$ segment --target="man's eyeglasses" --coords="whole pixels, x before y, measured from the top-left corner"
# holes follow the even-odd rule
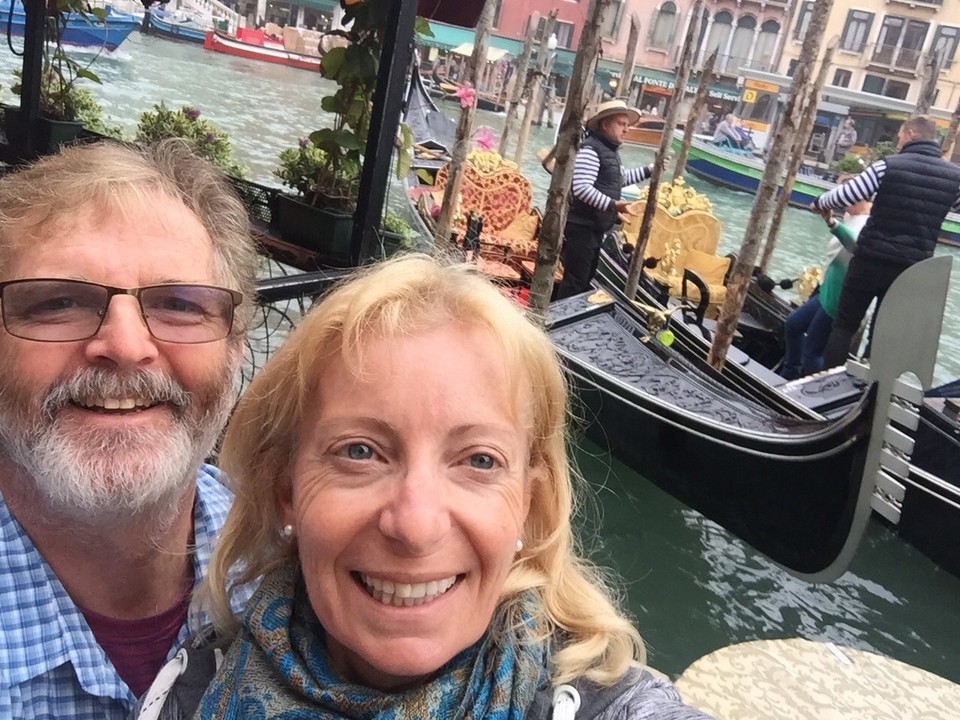
[[[207,343],[227,338],[232,328],[235,308],[242,301],[242,293],[229,289],[204,285],[168,284],[134,288],[122,288],[75,280],[59,279],[20,279],[0,283],[0,303],[3,325],[9,334],[22,339],[43,342],[67,342],[85,340],[95,336],[103,325],[111,299],[117,295],[130,295],[137,298],[143,319],[151,335],[158,341],[186,344]]]

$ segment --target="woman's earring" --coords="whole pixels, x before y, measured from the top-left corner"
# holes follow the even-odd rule
[[[521,552],[524,546],[522,539],[518,539],[516,543],[516,551],[517,553]]]
[[[294,534],[294,526],[291,524],[287,524],[282,527],[281,534],[283,538],[288,540],[292,538]]]

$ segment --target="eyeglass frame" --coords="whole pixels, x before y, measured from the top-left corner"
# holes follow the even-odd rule
[[[8,334],[19,339],[35,342],[49,343],[80,342],[94,338],[100,331],[109,311],[110,305],[115,296],[124,295],[136,298],[141,318],[151,337],[155,340],[162,343],[196,345],[219,341],[228,338],[232,332],[236,316],[236,308],[242,303],[243,294],[239,291],[219,286],[200,283],[163,283],[131,288],[126,288],[70,278],[58,278],[41,277],[37,278],[20,278],[0,282],[0,321]],[[30,282],[64,282],[101,288],[107,290],[107,297],[100,315],[100,320],[95,330],[89,335],[71,340],[49,340],[24,337],[11,332],[7,325],[6,308],[2,301],[3,292],[8,286]],[[185,342],[159,339],[151,328],[140,296],[143,291],[157,288],[178,287],[197,287],[223,291],[229,294],[232,301],[227,329],[223,337],[193,342]]]

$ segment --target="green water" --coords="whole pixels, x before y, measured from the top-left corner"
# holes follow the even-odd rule
[[[812,585],[792,577],[742,542],[619,463],[594,444],[583,441],[575,458],[595,494],[584,514],[582,533],[597,562],[617,569],[623,578],[629,607],[648,646],[650,664],[674,677],[697,658],[725,645],[752,640],[799,636],[879,652],[960,683],[960,580],[942,570],[878,522],[872,522],[849,571],[832,584]]]
[[[680,504],[585,441],[577,452],[580,466],[596,493],[583,528],[597,560],[623,573],[629,606],[648,644],[652,664],[675,676],[696,658],[729,643],[762,638],[796,636],[833,641],[884,653],[960,682],[960,580],[946,574],[878,523],[873,523],[850,571],[834,584],[813,587],[790,577],[709,521]],[[112,120],[132,131],[140,114],[161,99],[173,107],[191,104],[230,133],[240,159],[250,167],[252,180],[269,181],[279,151],[330,120],[319,108],[319,99],[331,87],[318,74],[220,55],[198,47],[133,34],[116,54],[99,59],[94,68],[105,82],[92,90],[102,100]],[[787,214],[772,269],[777,277],[794,277],[802,266],[819,263],[827,237],[821,221],[811,213],[790,209]],[[738,248],[753,197],[692,182],[711,197],[724,227],[724,252]],[[936,379],[941,382],[960,376],[960,282],[953,280]],[[553,130],[533,128],[523,169],[534,183],[537,202],[542,202],[549,180],[534,158],[537,149],[552,145]],[[20,63],[5,47],[0,50],[0,80],[6,100],[10,82],[2,80]],[[626,164],[646,164],[653,156],[648,149],[626,148],[623,153]],[[503,117],[479,112],[478,123],[500,129]],[[392,204],[403,203],[395,187],[391,192]],[[451,117],[457,108],[447,104]]]

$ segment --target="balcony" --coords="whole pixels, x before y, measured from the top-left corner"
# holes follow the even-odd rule
[[[887,0],[887,3],[904,5],[913,8],[929,8],[936,12],[943,6],[943,0]]]

